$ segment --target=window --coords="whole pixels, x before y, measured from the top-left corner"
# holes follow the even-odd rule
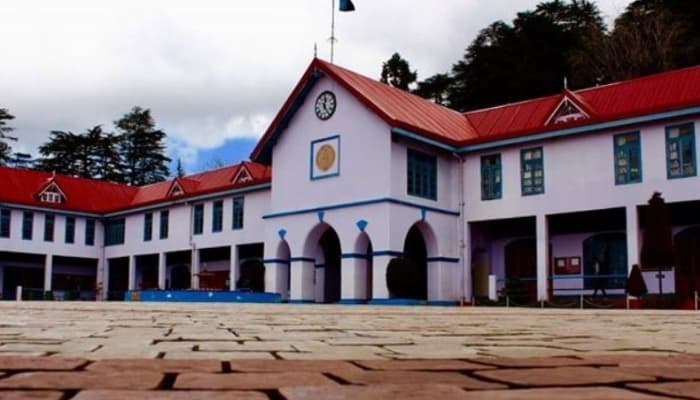
[[[54,230],[55,216],[52,214],[45,214],[44,225],[44,241],[51,242],[53,242],[54,238]]]
[[[641,149],[640,144],[640,136],[638,132],[633,133],[627,133],[614,136],[615,162],[615,183],[618,185],[633,183],[638,183],[642,181]]]
[[[94,244],[95,232],[95,220],[93,219],[88,219],[86,220],[85,231],[85,244],[89,246],[93,246]]]
[[[669,179],[696,176],[695,143],[693,123],[689,123],[666,128],[666,145],[667,167],[667,175]]]
[[[485,155],[481,157],[481,172],[482,200],[487,200],[500,199],[502,196],[501,162],[501,154]]]
[[[146,241],[151,241],[152,237],[153,215],[152,213],[146,213],[144,216],[144,221],[143,240]]]
[[[123,244],[125,240],[125,218],[120,218],[118,219],[113,219],[105,221],[105,246],[116,245]]]
[[[244,205],[244,197],[235,197],[233,200],[233,210],[232,215],[233,213],[232,229],[234,230],[243,229]]]
[[[164,210],[160,212],[160,239],[166,239],[168,238],[169,230],[169,210]]]
[[[540,194],[544,193],[544,181],[543,158],[543,149],[539,147],[537,148],[527,149],[521,150],[521,188],[523,196],[529,195]]]
[[[33,232],[33,213],[24,211],[23,215],[22,232],[22,240],[32,240]]]
[[[433,200],[437,200],[437,160],[435,156],[423,153],[412,149],[408,149],[407,158],[407,193],[410,195],[421,197]]]
[[[66,217],[65,234],[65,243],[71,244],[74,243],[75,235],[75,222],[76,222],[74,217]]]
[[[218,200],[213,202],[213,209],[212,228],[212,232],[221,232],[223,224],[223,200]]]
[[[0,209],[0,237],[5,238],[9,238],[11,230],[11,209]]]
[[[194,206],[194,211],[193,232],[195,235],[203,233],[203,224],[204,204],[199,204]]]
[[[63,198],[62,194],[60,190],[55,183],[53,183],[48,187],[41,193],[39,197],[42,202],[53,203],[63,203]]]

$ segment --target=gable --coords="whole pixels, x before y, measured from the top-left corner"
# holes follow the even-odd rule
[[[241,166],[234,177],[232,181],[233,184],[243,184],[248,183],[253,181],[253,177],[252,176],[246,167],[245,164],[241,164]]]
[[[586,119],[590,117],[586,112],[567,96],[563,96],[563,97],[556,109],[548,119],[545,125],[556,124],[561,124]]]
[[[44,203],[48,203],[59,204],[63,203],[67,200],[66,196],[55,181],[52,180],[44,189],[37,194],[37,198],[40,202]]]
[[[174,180],[168,192],[167,197],[175,197],[180,196],[185,194],[184,190],[180,184],[177,180]]]

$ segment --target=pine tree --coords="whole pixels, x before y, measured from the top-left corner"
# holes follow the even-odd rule
[[[119,149],[122,160],[123,171],[125,182],[131,185],[142,185],[165,180],[168,176],[168,164],[170,160],[165,154],[165,143],[166,133],[156,127],[149,109],[143,109],[137,106],[115,123],[122,136]]]
[[[411,85],[416,81],[417,75],[416,71],[411,71],[408,61],[402,58],[399,53],[394,53],[387,61],[383,63],[381,75],[381,82],[386,83],[397,88],[408,91]]]
[[[17,138],[9,135],[14,129],[13,127],[7,126],[6,121],[14,119],[14,116],[9,113],[7,109],[0,108],[0,166],[6,163],[10,160],[12,147],[6,141],[16,141]]]
[[[84,160],[80,154],[83,150],[84,143],[80,136],[68,131],[51,131],[49,141],[39,147],[39,151],[41,157],[36,164],[36,168],[40,170],[75,176],[86,177],[86,173],[83,169],[84,165]]]

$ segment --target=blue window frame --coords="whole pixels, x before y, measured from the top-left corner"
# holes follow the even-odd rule
[[[543,151],[542,147],[526,149],[521,150],[521,192],[523,196],[540,194],[544,193],[544,179],[543,156]]]
[[[233,212],[232,229],[235,230],[242,229],[244,224],[244,197],[240,196],[242,197],[237,197],[233,198]]]
[[[433,200],[437,200],[437,157],[412,149],[407,149],[407,194],[414,196],[421,197]]]
[[[125,218],[119,218],[105,221],[105,246],[115,245],[119,245],[124,243],[125,237]]]
[[[218,200],[213,202],[212,213],[212,232],[221,232],[223,224],[223,200]]]
[[[169,230],[169,210],[164,210],[160,212],[160,239],[166,239],[168,238]]]
[[[22,240],[32,240],[33,232],[33,212],[23,212],[22,235]]]
[[[500,154],[493,154],[489,155],[481,156],[481,196],[482,200],[489,200],[500,199],[502,196],[502,179],[501,156]]]
[[[44,241],[49,242],[53,242],[54,238],[54,234],[55,216],[52,214],[45,214],[44,219]]]
[[[0,237],[5,238],[10,238],[11,232],[11,209],[0,209]]]
[[[74,243],[75,237],[75,223],[76,221],[74,217],[66,217],[65,234],[65,243],[71,244]]]
[[[92,246],[94,245],[95,233],[95,220],[93,219],[88,219],[86,220],[85,231],[85,245]]]
[[[204,204],[198,204],[194,206],[193,225],[193,234],[197,235],[203,233],[203,226],[204,208]]]
[[[621,134],[614,136],[615,166],[615,183],[619,185],[642,182],[642,171],[641,148],[640,136],[639,132]]]
[[[152,240],[153,218],[153,213],[146,213],[144,216],[143,241],[150,241]]]
[[[697,172],[694,127],[693,123],[687,123],[678,125],[672,126],[666,128],[666,145],[667,175],[668,179],[680,178],[696,176]]]

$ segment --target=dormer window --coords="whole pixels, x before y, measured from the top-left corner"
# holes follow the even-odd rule
[[[184,192],[180,185],[176,182],[174,182],[171,188],[169,193],[169,197],[175,197],[184,194]]]
[[[235,184],[252,182],[253,178],[245,167],[246,166],[241,166],[241,167],[238,172],[233,181],[234,183]]]
[[[548,124],[559,124],[588,118],[588,115],[584,112],[574,103],[565,97],[562,101],[559,106],[555,112],[549,120]]]
[[[48,203],[52,203],[59,204],[65,202],[65,196],[55,183],[51,183],[44,191],[40,193],[38,197],[41,202]]]

